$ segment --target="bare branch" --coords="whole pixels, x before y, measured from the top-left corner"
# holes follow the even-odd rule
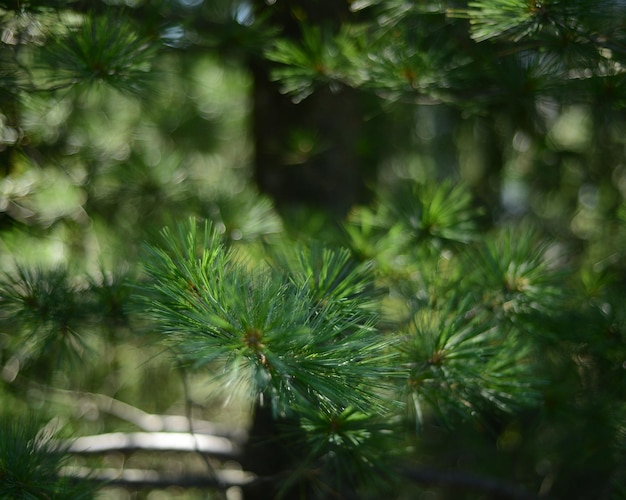
[[[55,388],[24,379],[18,375],[19,363],[15,369],[10,360],[3,369],[3,376],[7,382],[29,389],[34,388],[38,390],[34,393],[46,401],[52,401],[80,408],[82,413],[92,409],[111,415],[134,425],[145,432],[173,432],[203,434],[225,437],[239,444],[244,443],[247,439],[247,433],[245,429],[232,427],[200,419],[190,419],[186,416],[174,415],[161,415],[148,413],[134,406],[103,394]]]
[[[240,454],[240,447],[228,438],[208,435],[183,433],[154,432],[146,433],[139,432],[133,433],[116,432],[89,436],[84,436],[66,441],[55,441],[51,443],[53,447],[58,447],[74,454],[95,454],[119,451],[166,451],[197,452],[224,459],[236,459]]]
[[[204,420],[190,419],[185,416],[173,415],[161,415],[151,414],[133,406],[102,394],[84,393],[77,393],[72,390],[73,394],[91,401],[96,405],[99,410],[110,414],[135,425],[139,428],[149,432],[189,432],[227,437],[241,443],[247,439],[247,434],[245,430],[231,428]]]
[[[114,433],[81,437],[72,441],[54,443],[61,447],[68,446],[67,452],[79,454],[94,454],[118,451],[164,451],[197,452],[224,459],[236,460],[240,453],[239,447],[224,437],[175,433],[152,432],[154,433]],[[154,470],[120,469],[92,469],[85,467],[66,467],[63,471],[63,475],[83,480],[87,479],[112,485],[125,486],[133,488],[164,488],[169,486],[214,488],[226,489],[232,486],[246,487],[261,481],[276,481],[278,477],[257,477],[250,473],[236,469],[226,469],[214,470],[211,474],[190,476],[164,474]],[[537,500],[538,496],[531,494],[518,485],[495,478],[463,471],[448,471],[435,468],[421,466],[401,469],[401,475],[415,483],[475,491],[489,495],[492,499],[515,500]]]
[[[64,477],[82,481],[86,480],[105,483],[109,486],[123,486],[133,488],[164,488],[172,486],[189,487],[197,487],[227,489],[231,487],[240,487],[245,486],[255,481],[255,476],[247,472],[235,469],[219,470],[215,476],[205,475],[180,475],[164,474],[153,470],[133,469],[120,470],[111,468],[93,469],[86,467],[65,467],[61,472]]]

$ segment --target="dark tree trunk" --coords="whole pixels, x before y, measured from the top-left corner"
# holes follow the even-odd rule
[[[310,96],[296,104],[291,97],[280,92],[279,85],[270,79],[271,68],[265,60],[257,60],[251,63],[254,81],[253,100],[253,131],[255,147],[255,166],[256,182],[261,190],[272,197],[283,212],[293,206],[306,206],[326,211],[340,217],[355,203],[363,200],[367,176],[375,170],[375,159],[371,156],[372,147],[364,142],[367,135],[363,133],[364,100],[361,94],[353,89],[340,86],[334,90],[327,87],[319,88]],[[258,0],[256,9],[270,14],[272,22],[280,29],[282,35],[296,39],[301,35],[298,18],[334,31],[349,15],[348,2],[339,0],[301,0],[279,1],[269,6]]]
[[[293,485],[289,490],[280,491],[289,470],[294,468],[293,459],[290,455],[289,444],[278,438],[280,434],[279,423],[273,416],[271,408],[267,405],[258,404],[255,409],[253,424],[249,433],[249,439],[241,463],[244,470],[254,472],[259,479],[243,488],[243,495],[246,500],[276,500],[279,491],[284,499],[300,498],[298,485]]]

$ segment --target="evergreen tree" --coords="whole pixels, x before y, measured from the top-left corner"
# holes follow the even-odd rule
[[[626,495],[625,317],[626,171],[624,164],[626,9],[622,2],[494,0],[463,2],[387,0],[276,0],[34,1],[0,2],[0,362],[0,498],[118,498],[134,490],[164,490],[178,498],[507,498],[620,498]]]

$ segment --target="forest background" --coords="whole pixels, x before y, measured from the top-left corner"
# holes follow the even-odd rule
[[[625,498],[625,313],[626,184],[625,143],[626,6],[622,1],[554,0],[407,1],[403,0],[224,0],[32,1],[0,2],[0,477],[0,496],[8,498],[252,498],[380,498]],[[63,454],[50,450],[65,438],[98,438],[75,440]]]

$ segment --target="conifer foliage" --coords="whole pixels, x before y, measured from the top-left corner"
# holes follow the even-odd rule
[[[30,1],[0,3],[0,498],[148,498],[153,490],[177,498],[622,498],[626,493],[626,266],[625,114],[626,6],[621,2],[578,0],[491,0],[462,2],[386,0],[277,0]],[[282,193],[296,178],[303,182],[296,192]]]

